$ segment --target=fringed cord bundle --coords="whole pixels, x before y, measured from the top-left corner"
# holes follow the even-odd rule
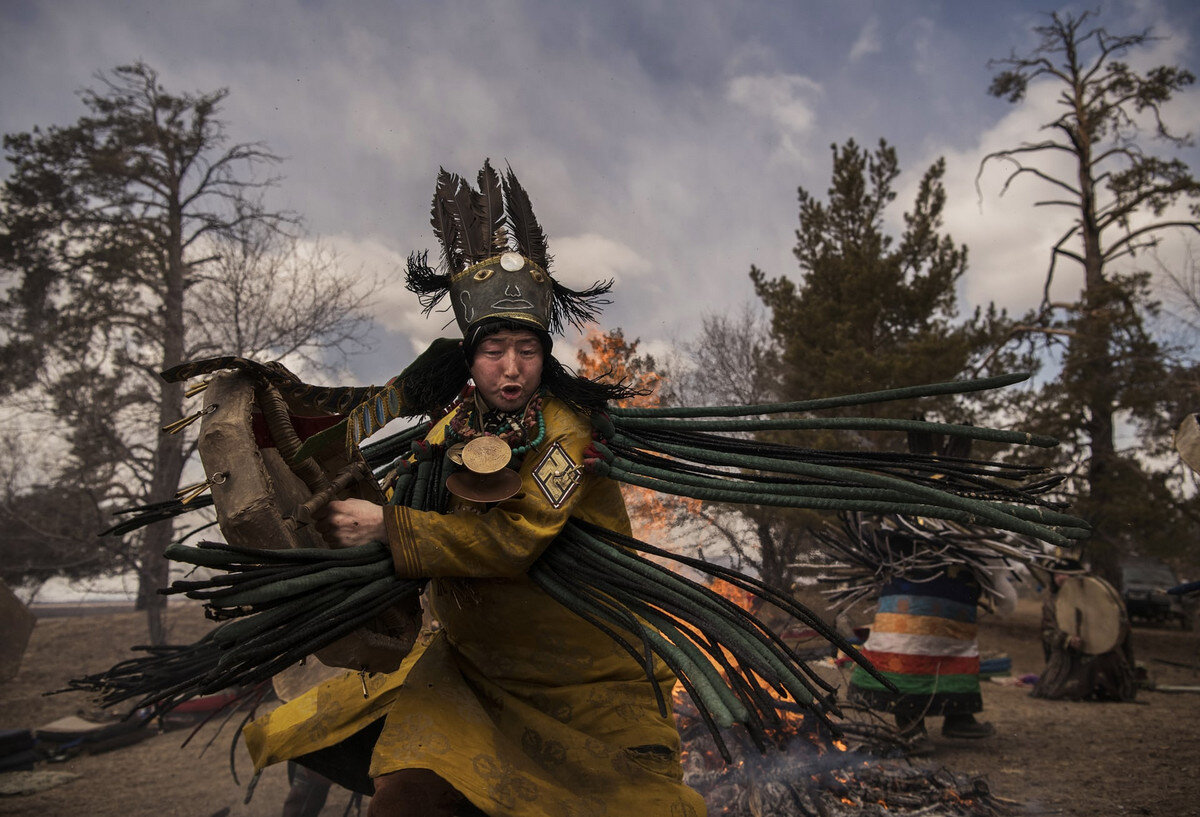
[[[396,578],[387,546],[377,543],[337,550],[318,549],[254,550],[208,542],[197,546],[171,545],[165,555],[176,561],[223,571],[209,580],[175,581],[165,593],[180,593],[205,603],[207,617],[223,622],[197,642],[185,647],[145,647],[148,655],[122,662],[103,673],[73,680],[68,688],[92,691],[105,706],[137,698],[136,706],[164,712],[191,698],[259,683],[359,628],[398,602],[414,597],[423,590],[425,581]]]

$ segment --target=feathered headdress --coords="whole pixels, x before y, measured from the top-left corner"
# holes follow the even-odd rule
[[[573,290],[554,280],[549,273],[551,261],[544,233],[533,212],[529,197],[510,167],[503,177],[486,160],[478,175],[478,191],[460,176],[440,169],[432,202],[431,224],[442,248],[442,272],[429,266],[426,252],[409,256],[406,279],[407,288],[418,295],[427,314],[449,293],[456,320],[465,337],[470,329],[490,319],[507,319],[553,334],[559,334],[568,323],[578,329],[595,318],[600,308],[610,302],[602,297],[611,290],[612,281],[598,281],[585,290]]]

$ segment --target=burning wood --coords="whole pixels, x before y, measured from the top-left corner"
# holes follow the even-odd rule
[[[849,719],[841,724],[845,740],[836,736],[816,718],[800,712],[781,712],[784,724],[772,734],[776,744],[761,755],[744,731],[735,727],[726,741],[734,762],[725,765],[690,699],[680,691],[676,696],[675,713],[683,741],[684,780],[705,798],[710,814],[731,817],[853,817],[882,814],[937,817],[999,817],[1015,814],[1014,803],[992,795],[985,779],[915,766],[902,759],[904,739],[886,723]]]

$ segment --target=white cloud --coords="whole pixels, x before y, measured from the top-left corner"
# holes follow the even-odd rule
[[[888,215],[898,221],[900,209],[909,209],[923,172],[939,155],[946,158],[945,188],[948,195],[944,229],[957,243],[969,246],[969,268],[962,284],[960,305],[964,312],[989,301],[1018,313],[1038,304],[1048,265],[1050,248],[1070,225],[1072,214],[1064,207],[1036,207],[1037,201],[1058,197],[1056,192],[1030,175],[1018,176],[1005,191],[1004,186],[1015,166],[1002,160],[990,160],[977,180],[981,159],[990,153],[1049,137],[1040,125],[1058,115],[1054,108],[1057,89],[1044,82],[1030,87],[1027,99],[979,136],[976,142],[961,150],[949,150],[939,146],[904,167],[897,211]],[[1074,265],[1059,263],[1054,296],[1068,297],[1078,282]],[[1066,157],[1041,157],[1031,160],[1056,175],[1072,178],[1072,167]]]
[[[612,279],[618,283],[647,274],[651,269],[650,263],[629,246],[615,239],[596,233],[586,233],[576,236],[567,236],[556,239],[553,244],[554,276],[566,286],[583,287],[597,280]]]
[[[854,62],[869,54],[879,53],[883,50],[880,33],[880,20],[876,17],[872,16],[861,29],[858,37],[852,46],[849,55],[849,59]]]
[[[880,6],[867,15],[824,4],[782,5],[771,14],[709,2],[684,22],[649,13],[634,26],[593,5],[514,0],[501,15],[465,15],[428,3],[355,2],[343,7],[275,0],[271,13],[249,19],[226,0],[225,15],[142,0],[66,0],[42,6],[35,20],[0,20],[0,131],[74,120],[80,111],[71,91],[88,83],[91,71],[143,56],[161,70],[169,90],[231,88],[224,113],[236,140],[261,140],[286,158],[279,196],[339,249],[347,265],[387,279],[375,312],[391,346],[409,341],[415,350],[443,332],[449,312],[426,317],[401,280],[408,252],[436,248],[426,224],[437,166],[473,175],[484,157],[511,162],[529,191],[557,261],[555,274],[572,286],[611,276],[619,282],[603,321],[651,344],[694,330],[696,315],[734,307],[753,297],[745,273],[754,262],[771,275],[792,275],[797,184],[819,194],[828,184],[828,144],[853,136],[863,145],[885,135],[902,151],[906,185],[940,152],[948,155],[949,231],[972,249],[969,295],[1017,305],[1037,301],[1047,248],[1062,226],[1046,211],[1031,208],[1035,185],[1019,185],[999,199],[996,178],[986,175],[982,210],[972,184],[978,159],[985,151],[1034,137],[1046,110],[1020,106],[994,125],[963,114],[962,99],[983,94],[978,71],[946,71],[946,53],[997,57],[1009,49],[988,26],[1012,14],[983,9],[969,27],[954,13],[921,19]],[[888,94],[850,62],[857,59],[907,91]],[[932,146],[922,163],[917,146]]]
[[[771,120],[786,134],[802,134],[811,130],[815,124],[814,101],[821,95],[821,85],[808,77],[796,74],[755,74],[738,76],[729,81],[726,94],[729,100],[758,116]]]

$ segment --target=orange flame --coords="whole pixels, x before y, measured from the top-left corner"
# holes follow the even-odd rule
[[[588,378],[623,383],[628,387],[649,392],[645,395],[618,401],[620,407],[654,407],[662,404],[658,391],[666,381],[656,370],[653,358],[638,354],[639,339],[627,340],[619,327],[604,334],[592,327],[586,338],[590,351],[578,351],[577,356],[577,373]],[[674,526],[677,519],[684,514],[696,515],[702,506],[699,500],[675,497],[665,497],[650,489],[622,484],[622,491],[636,536],[647,541],[663,538]]]

